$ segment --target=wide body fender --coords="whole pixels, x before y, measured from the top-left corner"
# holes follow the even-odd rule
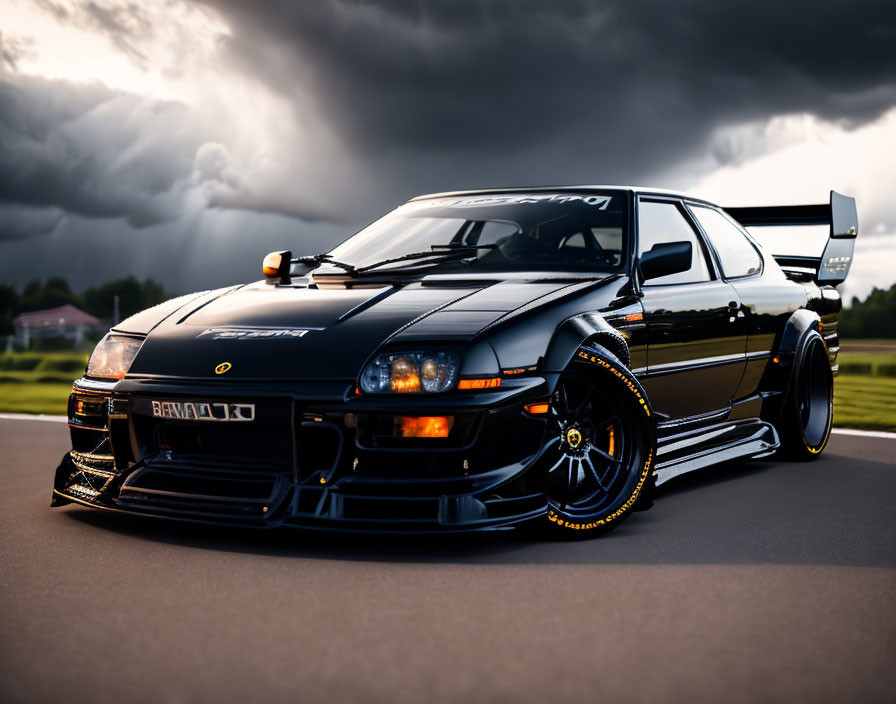
[[[806,309],[801,309],[794,312],[785,324],[777,350],[779,354],[789,355],[796,353],[807,332],[815,330],[821,333],[821,319],[817,312]]]
[[[598,345],[614,356],[616,363],[620,362],[628,369],[630,362],[629,350],[625,338],[600,315],[595,313],[586,313],[566,319],[558,328],[546,352],[543,364],[544,372],[561,372],[566,368],[583,345]]]
[[[796,375],[807,340],[813,332],[821,336],[822,328],[821,318],[816,312],[806,309],[801,309],[794,312],[785,324],[771,362],[768,367],[761,388],[775,393],[763,405],[761,417],[776,424],[780,422],[785,405]]]

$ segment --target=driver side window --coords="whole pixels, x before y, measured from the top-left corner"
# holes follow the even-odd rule
[[[686,241],[692,243],[692,258],[690,268],[685,271],[652,279],[646,282],[647,286],[657,285],[691,283],[709,281],[711,277],[704,252],[696,233],[677,204],[669,202],[640,201],[638,209],[639,213],[639,257],[657,244]]]

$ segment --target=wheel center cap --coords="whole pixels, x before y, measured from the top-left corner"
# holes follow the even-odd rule
[[[580,431],[576,428],[569,428],[566,433],[566,441],[569,446],[574,449],[578,447],[581,443],[583,438]]]

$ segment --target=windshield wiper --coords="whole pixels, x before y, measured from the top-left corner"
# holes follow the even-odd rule
[[[475,250],[482,249],[493,249],[497,248],[498,244],[466,244],[454,242],[452,243],[436,245],[431,245],[431,249],[434,251],[447,250],[454,250],[471,249]]]
[[[497,246],[493,244],[469,245],[457,243],[450,243],[442,245],[432,245],[430,250],[411,253],[397,257],[383,260],[354,270],[355,273],[362,273],[395,263],[425,259],[434,259],[438,260],[458,258],[465,258],[471,252],[480,249],[493,249]],[[434,264],[439,262],[435,260]]]
[[[341,268],[350,273],[354,273],[356,270],[355,266],[332,259],[330,254],[320,254],[293,258],[290,262],[303,264],[309,266],[317,267],[323,264],[327,264]]]

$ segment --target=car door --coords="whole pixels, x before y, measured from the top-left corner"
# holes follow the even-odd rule
[[[687,207],[704,233],[718,260],[723,278],[736,289],[742,308],[742,318],[737,321],[746,331],[746,368],[740,385],[735,394],[735,400],[755,395],[772,353],[777,336],[793,313],[805,304],[806,294],[801,285],[787,279],[773,259],[765,253],[733,219],[721,210],[704,204],[690,203]]]
[[[703,239],[679,200],[642,198],[638,202],[638,257],[657,243],[686,241],[692,243],[692,262],[688,270],[642,282],[641,289],[644,318],[647,328],[647,368],[642,380],[653,407],[662,419],[674,419],[725,411],[729,408],[744,371],[746,338],[744,326],[737,324],[741,306],[736,290],[717,275],[716,268]]]

